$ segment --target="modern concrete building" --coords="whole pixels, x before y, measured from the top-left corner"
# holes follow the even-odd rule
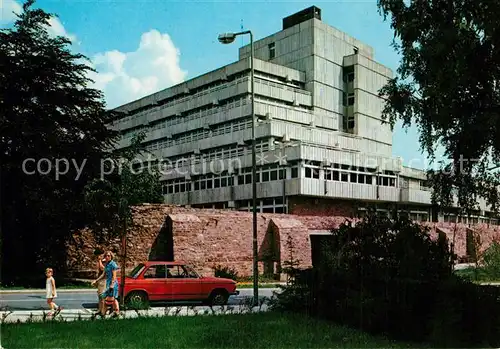
[[[425,185],[425,172],[403,166],[401,160],[392,155],[392,133],[389,125],[380,123],[384,100],[378,97],[378,91],[392,75],[392,71],[374,60],[373,48],[321,21],[321,9],[312,7],[283,19],[283,30],[255,42],[255,102],[258,173],[258,200],[260,212],[354,215],[372,202],[382,211],[395,207],[408,213],[416,220],[450,220],[454,217],[431,211],[431,192]],[[241,210],[251,210],[252,191],[250,50],[248,45],[240,48],[238,61],[203,75],[122,106],[118,110],[127,112],[127,116],[114,122],[111,127],[122,131],[122,138],[117,147],[128,147],[133,135],[144,130],[148,133],[143,145],[154,156],[153,164],[163,161],[176,168],[162,174],[164,201],[173,204]],[[484,201],[472,222],[494,223]]]

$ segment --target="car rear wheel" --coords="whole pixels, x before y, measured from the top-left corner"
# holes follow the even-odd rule
[[[126,298],[126,302],[129,306],[138,305],[148,305],[149,302],[148,297],[146,293],[141,291],[133,291],[128,294]]]
[[[211,294],[209,298],[209,304],[217,306],[224,305],[226,305],[228,300],[229,296],[228,292],[224,290],[214,290]]]

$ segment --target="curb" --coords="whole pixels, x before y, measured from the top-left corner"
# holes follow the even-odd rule
[[[206,306],[195,307],[185,306],[164,307],[152,308],[148,310],[126,310],[121,312],[122,315],[116,320],[144,317],[188,316],[202,316],[239,314],[263,312],[269,311],[268,306],[246,308],[245,306],[235,305],[233,306],[219,306],[210,308]],[[4,311],[0,312],[0,324],[10,323],[52,322],[53,321],[59,322],[76,321],[92,321],[92,314],[95,309],[78,309],[65,309],[55,318],[48,318],[43,315],[49,312],[40,310],[36,311]],[[96,321],[106,321],[103,318]]]

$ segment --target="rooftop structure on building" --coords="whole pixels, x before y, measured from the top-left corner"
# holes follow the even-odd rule
[[[392,70],[374,60],[374,48],[321,21],[321,9],[313,6],[283,19],[283,30],[254,42],[255,102],[257,154],[258,212],[306,214],[352,215],[374,203],[381,210],[398,209],[407,212],[416,220],[452,220],[454,212],[431,212],[431,190],[426,187],[426,175],[423,171],[403,166],[400,158],[393,157],[391,127],[380,120],[384,103],[377,93],[393,75]],[[125,117],[114,121],[110,127],[121,131],[122,137],[116,147],[121,148],[129,146],[134,134],[147,131],[144,147],[153,157],[152,165],[167,164],[172,168],[162,171],[163,192],[166,203],[196,207],[224,208],[238,210],[251,210],[252,195],[250,46],[240,47],[238,61],[122,106],[118,110],[126,113]],[[498,223],[483,200],[471,222]]]

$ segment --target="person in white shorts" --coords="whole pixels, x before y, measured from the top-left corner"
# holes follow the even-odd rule
[[[56,316],[63,308],[59,306],[54,302],[54,298],[58,297],[57,296],[57,292],[55,283],[55,279],[53,277],[53,269],[51,268],[47,268],[45,272],[46,276],[46,295],[47,303],[49,306],[50,310],[55,312],[49,312],[48,316]]]

